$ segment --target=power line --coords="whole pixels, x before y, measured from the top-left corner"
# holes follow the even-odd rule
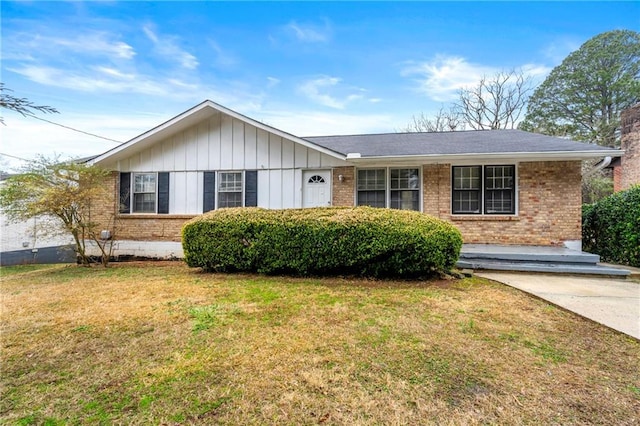
[[[45,122],[56,125],[63,128],[77,132],[94,137],[120,144],[123,144],[124,142],[105,137],[81,130],[45,119],[27,113],[26,116]]]
[[[8,154],[0,152],[0,156],[4,156],[19,160],[27,162],[32,162],[35,160],[30,160],[23,158]]]

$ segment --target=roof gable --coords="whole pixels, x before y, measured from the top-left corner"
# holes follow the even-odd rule
[[[92,159],[90,163],[99,165],[120,160],[145,149],[177,133],[195,125],[219,112],[227,115],[268,132],[292,141],[306,147],[320,152],[341,160],[346,159],[343,155],[329,148],[324,147],[252,119],[209,100],[207,100],[174,117],[162,124]]]

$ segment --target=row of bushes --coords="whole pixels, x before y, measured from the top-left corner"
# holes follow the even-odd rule
[[[453,225],[433,217],[416,212],[360,207],[351,208],[329,207],[327,208],[272,210],[257,208],[240,208],[216,210],[197,217],[185,224],[182,231],[182,241],[186,263],[192,267],[200,267],[207,271],[226,272],[243,271],[270,274],[313,275],[357,275],[375,277],[411,277],[431,275],[435,272],[449,271],[457,261],[462,243],[461,235]]]
[[[618,192],[596,203],[583,206],[582,238],[583,250],[601,255],[602,260],[640,267],[640,184],[626,191]]]

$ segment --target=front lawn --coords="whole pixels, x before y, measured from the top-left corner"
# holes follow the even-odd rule
[[[40,269],[1,269],[1,375],[0,422],[8,424],[349,424],[637,424],[640,420],[640,342],[504,286],[477,278],[429,282],[291,278],[200,273],[177,262],[118,264],[109,269],[63,266]]]

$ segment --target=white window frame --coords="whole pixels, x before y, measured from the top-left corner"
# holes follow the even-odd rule
[[[130,189],[131,193],[130,200],[130,210],[132,214],[156,214],[158,207],[158,172],[131,172],[131,183]],[[154,207],[153,211],[136,211],[136,194],[153,194],[154,200],[153,199]],[[145,175],[154,176],[154,192],[144,191],[136,191],[136,176],[143,176]]]
[[[450,193],[451,197],[450,210],[452,216],[485,216],[489,217],[502,216],[518,216],[519,204],[518,195],[519,191],[518,180],[518,163],[500,164],[461,164],[451,165]],[[513,212],[486,213],[486,196],[487,192],[486,183],[486,167],[513,167],[513,186],[512,190],[513,200]],[[480,212],[476,213],[466,212],[454,212],[455,173],[454,169],[461,167],[480,167],[480,187],[479,191],[480,197]]]
[[[385,198],[384,196],[385,202],[384,208],[391,208],[391,198],[392,192],[401,191],[413,191],[417,192],[417,210],[410,210],[422,212],[423,208],[422,195],[423,191],[422,168],[421,166],[407,166],[403,167],[373,167],[357,168],[355,172],[356,180],[354,205],[358,206],[358,195],[360,191],[368,191],[358,189],[359,173],[360,171],[371,170],[384,170],[384,174],[385,180],[384,184]],[[391,174],[392,170],[417,170],[417,175],[418,185],[416,189],[408,188],[391,188]],[[382,189],[373,189],[370,191],[382,191]]]
[[[240,206],[231,206],[234,207],[244,207],[245,201],[245,175],[244,171],[232,170],[225,171],[217,171],[216,174],[215,209],[228,208],[230,206],[221,206],[220,193],[240,193],[241,201]],[[235,191],[221,190],[223,182],[222,175],[227,174],[240,174],[240,191]]]

